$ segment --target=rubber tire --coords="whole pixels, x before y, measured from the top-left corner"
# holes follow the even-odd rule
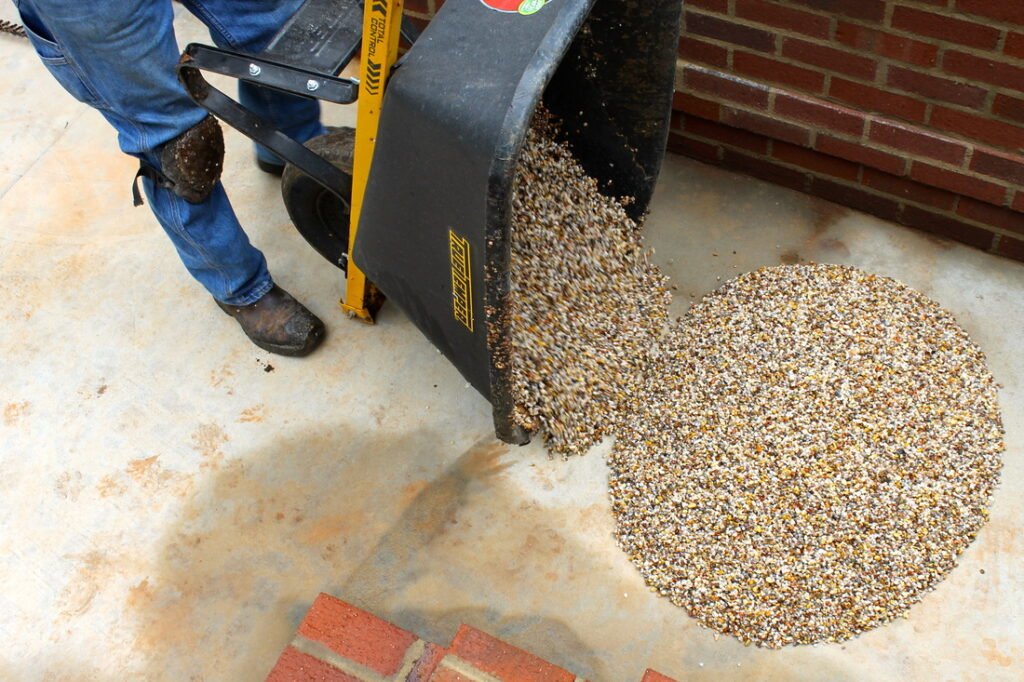
[[[350,216],[350,199],[344,201],[292,165],[288,163],[283,171],[281,183],[283,201],[292,222],[298,231],[320,255],[343,271],[347,269]],[[304,145],[325,159],[344,173],[347,183],[342,189],[347,197],[351,197],[355,134],[355,129],[342,127],[310,140]]]

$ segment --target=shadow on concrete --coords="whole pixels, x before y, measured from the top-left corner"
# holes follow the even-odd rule
[[[347,577],[334,593],[344,599],[358,600],[358,604],[390,604],[388,597],[397,587],[413,585],[442,560],[420,556],[422,550],[460,523],[459,511],[464,507],[470,487],[498,476],[510,466],[517,450],[486,436],[465,452],[441,475],[418,494],[369,555]],[[551,618],[510,613],[500,598],[486,608],[387,609],[384,617],[427,640],[447,647],[461,624],[468,624],[511,643],[519,641],[534,654],[585,677],[598,680],[599,663],[593,653],[565,623]],[[507,493],[495,491],[489,496],[496,509],[505,507]],[[475,567],[468,563],[459,563],[462,570],[472,572]],[[479,546],[480,553],[490,553],[497,548]],[[534,559],[542,561],[549,559],[538,552]],[[452,558],[458,562],[464,557],[461,552]],[[518,527],[514,518],[509,518],[513,528]],[[483,562],[477,566],[486,570]]]
[[[385,429],[364,433],[325,427],[315,432],[287,435],[261,449],[218,465],[211,484],[189,495],[177,524],[169,529],[158,570],[133,587],[125,612],[136,635],[133,647],[147,662],[146,679],[201,680],[259,680],[268,672],[318,592],[326,591],[440,644],[448,644],[462,621],[503,637],[579,674],[601,680],[600,663],[565,623],[534,615],[503,597],[486,598],[492,585],[514,579],[486,544],[468,553],[457,549],[481,528],[488,528],[516,502],[500,485],[505,471],[516,462],[508,448],[488,435],[461,453],[452,453],[450,437],[424,429],[391,435]],[[509,513],[499,545],[521,547],[541,519]],[[524,593],[551,587],[532,585],[533,573],[527,573],[515,590]],[[449,604],[470,602],[472,607],[446,608]],[[564,552],[566,541],[558,537],[558,553]],[[533,560],[549,561],[540,551]]]

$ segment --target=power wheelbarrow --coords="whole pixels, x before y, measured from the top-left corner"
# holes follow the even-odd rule
[[[512,194],[518,157],[534,112],[542,102],[558,119],[575,156],[608,196],[631,199],[626,210],[637,220],[646,213],[665,152],[672,100],[681,0],[448,0],[422,34],[402,16],[402,0],[308,0],[262,53],[250,56],[192,43],[184,52],[178,74],[195,101],[287,162],[283,186],[286,206],[298,230],[319,253],[346,272],[342,307],[350,316],[370,322],[384,297],[398,305],[492,405],[497,436],[508,443],[527,443],[530,436],[513,422],[509,307]],[[206,82],[202,70],[218,73],[286,92],[342,104],[359,101],[356,130],[340,131],[300,145]],[[361,47],[358,79],[338,76]],[[402,36],[411,47],[398,59]]]

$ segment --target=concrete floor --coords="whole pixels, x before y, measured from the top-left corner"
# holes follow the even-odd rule
[[[149,212],[129,205],[132,162],[115,151],[113,134],[100,117],[64,95],[23,43],[0,35],[2,73],[0,185],[0,578],[0,680],[255,680],[266,673],[317,592],[328,591],[437,642],[446,642],[461,621],[482,628],[595,681],[634,680],[648,664],[681,680],[1007,680],[1024,678],[1024,550],[1020,530],[1024,516],[1024,267],[778,188],[679,158],[669,158],[648,227],[658,258],[677,283],[680,309],[724,279],[752,268],[800,258],[852,264],[906,281],[952,310],[986,352],[1000,384],[1009,450],[990,522],[950,577],[903,619],[847,643],[773,651],[753,649],[698,627],[684,612],[650,593],[613,541],[602,449],[568,462],[550,460],[540,447],[507,448],[492,438],[489,407],[393,306],[371,328],[347,321],[338,313],[339,276],[292,232],[274,181],[254,169],[246,140],[230,133],[226,183],[242,219],[280,280],[329,322],[331,334],[321,352],[300,362],[258,352],[188,277]],[[194,21],[181,19],[182,40],[201,36]],[[335,108],[331,120],[345,120],[351,113]]]

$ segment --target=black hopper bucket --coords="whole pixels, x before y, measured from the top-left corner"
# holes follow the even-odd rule
[[[681,2],[675,0],[448,0],[390,79],[353,259],[393,303],[397,304],[493,406],[496,434],[507,443],[527,443],[530,437],[514,424],[511,392],[509,306],[512,192],[517,160],[535,110],[541,102],[560,119],[577,158],[609,196],[635,198],[628,210],[637,219],[646,213],[665,152],[673,91]]]

